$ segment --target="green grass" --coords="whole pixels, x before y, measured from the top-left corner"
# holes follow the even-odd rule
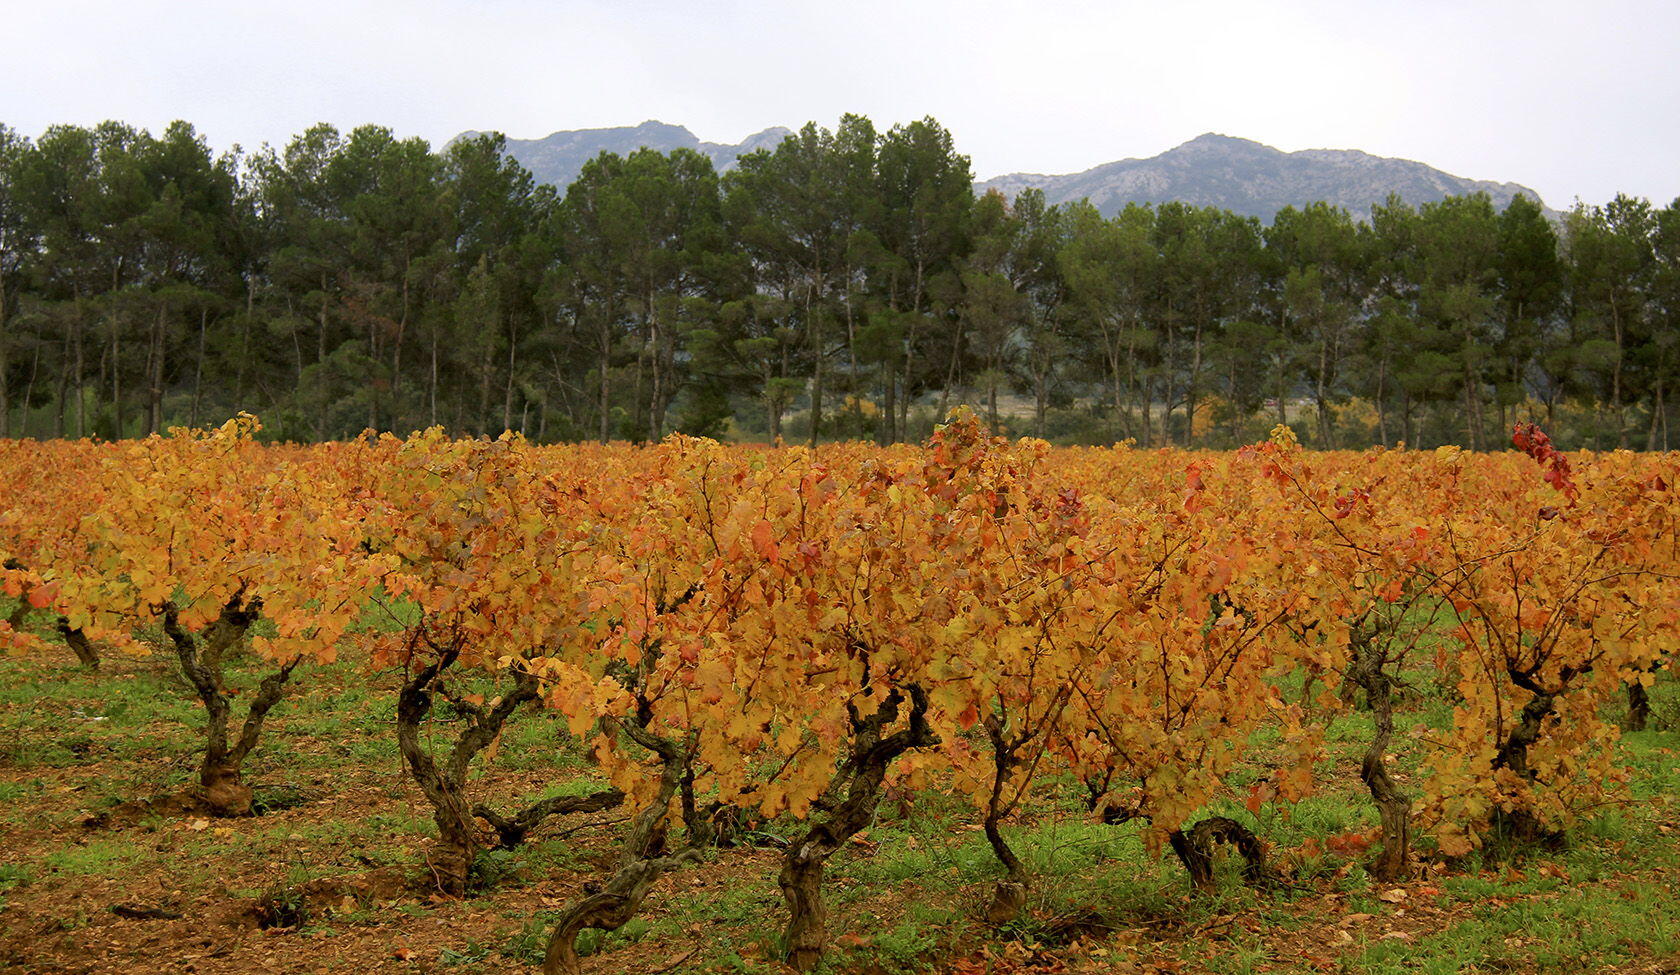
[[[41,862],[42,873],[72,876],[112,875],[137,862],[145,855],[145,848],[130,837],[103,837],[90,840],[84,844],[66,847],[48,854]]]
[[[1521,898],[1509,903],[1486,903],[1474,909],[1472,918],[1457,922],[1442,932],[1407,941],[1379,941],[1362,951],[1348,969],[1379,975],[1419,972],[1455,973],[1466,970],[1577,973],[1630,963],[1641,957],[1672,958],[1680,953],[1680,923],[1676,922],[1671,891],[1641,886],[1616,888],[1551,889],[1553,897],[1523,897],[1510,890],[1502,896]]]
[[[0,863],[0,905],[4,905],[4,895],[11,890],[29,883],[33,878],[33,873],[29,866],[19,863]]]
[[[1317,794],[1290,806],[1267,804],[1254,816],[1239,801],[1283,745],[1275,728],[1256,733],[1249,758],[1228,776],[1229,793],[1193,816],[1227,815],[1254,828],[1283,862],[1298,865],[1297,890],[1254,892],[1242,885],[1235,856],[1220,856],[1216,894],[1191,897],[1184,872],[1170,853],[1150,849],[1138,824],[1108,826],[1088,820],[1078,783],[1043,777],[1024,822],[1007,825],[1004,833],[1036,879],[1026,918],[997,930],[978,919],[1001,872],[967,801],[932,791],[919,794],[904,814],[887,802],[861,844],[849,844],[831,863],[825,892],[831,912],[829,972],[913,973],[979,947],[1059,946],[1119,930],[1147,932],[1133,950],[1203,973],[1286,972],[1295,961],[1277,946],[1293,938],[1321,939],[1326,917],[1319,896],[1340,893],[1335,912],[1371,914],[1386,925],[1402,917],[1356,863],[1335,853],[1298,854],[1309,841],[1373,828],[1377,817],[1355,767],[1374,728],[1370,714],[1354,708],[1329,722]],[[1384,941],[1375,927],[1340,952],[1347,972],[1576,971],[1680,952],[1680,926],[1653,876],[1680,876],[1680,834],[1672,832],[1680,786],[1680,686],[1667,674],[1655,689],[1653,731],[1625,735],[1619,747],[1632,774],[1629,802],[1606,805],[1572,831],[1569,849],[1496,862],[1471,857],[1464,872],[1429,880],[1441,893],[1405,903],[1448,914]],[[231,878],[238,897],[283,874],[285,889],[384,866],[419,869],[419,847],[434,830],[429,810],[402,770],[393,736],[395,678],[348,660],[300,670],[246,769],[248,782],[294,787],[313,799],[333,800],[346,782],[373,801],[326,818],[306,807],[181,833],[178,818],[154,817],[129,830],[95,834],[19,865],[0,864],[0,910],[48,878],[115,877],[153,867],[167,848],[173,885],[207,891],[220,864],[267,864],[265,879]],[[0,818],[15,825],[74,786],[74,804],[91,810],[177,787],[191,777],[204,714],[164,656],[113,661],[109,674],[2,661],[17,677],[0,683]],[[420,962],[441,971],[493,972],[538,961],[557,910],[532,910],[611,862],[594,840],[622,827],[606,826],[560,839],[556,822],[518,850],[481,857],[481,888],[469,902],[370,904],[316,918],[298,936],[329,941],[363,925],[399,931],[493,911],[509,919],[493,936],[464,934]],[[696,970],[775,972],[784,909],[775,884],[775,857],[727,849],[711,856],[729,882],[662,881],[638,918],[616,932],[586,932],[579,949],[636,961],[592,961],[604,970],[651,967],[700,943]],[[599,790],[578,742],[551,714],[523,708],[508,726],[494,761],[474,763],[473,795],[509,812],[539,798]],[[1412,777],[1432,735],[1451,723],[1452,700],[1420,669],[1398,719],[1391,768]],[[230,662],[229,683],[248,689],[267,669],[248,654]],[[459,721],[443,707],[428,730],[436,747],[453,739]],[[795,838],[806,825],[782,819],[764,825],[767,835]],[[493,696],[498,682],[482,677],[466,687]]]
[[[881,971],[892,973],[912,973],[931,968],[949,944],[951,927],[960,917],[949,908],[915,902],[909,906],[904,916],[886,930],[873,936],[860,950],[868,954]]]

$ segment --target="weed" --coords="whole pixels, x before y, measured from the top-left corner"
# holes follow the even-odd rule
[[[259,897],[252,910],[260,930],[301,928],[308,918],[307,898],[303,891],[296,887],[272,887]]]
[[[455,949],[447,947],[441,949],[439,953],[439,964],[447,966],[458,966],[478,963],[489,957],[491,949],[474,941],[469,941],[462,949]]]

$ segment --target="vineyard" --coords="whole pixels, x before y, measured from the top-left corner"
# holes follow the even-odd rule
[[[1519,425],[1507,451],[1304,451],[1287,429],[1233,453],[1069,447],[998,438],[960,410],[922,446],[746,447],[675,436],[655,446],[555,446],[424,433],[308,446],[262,444],[254,418],[137,441],[0,441],[0,821],[0,966],[27,972],[803,972],[1674,971],[1680,940],[1667,889],[1680,869],[1680,700],[1669,673],[1680,639],[1680,461],[1673,454],[1558,453],[1540,429]]]

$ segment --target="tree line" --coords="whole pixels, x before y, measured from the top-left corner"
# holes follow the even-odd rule
[[[1553,216],[1521,196],[1500,212],[1484,194],[1412,206],[1394,197],[1361,216],[1321,203],[1282,210],[1270,224],[1215,207],[1133,204],[1109,218],[1087,203],[1048,205],[1039,191],[975,196],[970,162],[933,118],[881,130],[852,114],[831,130],[813,124],[722,174],[695,151],[602,153],[563,191],[535,182],[493,133],[434,148],[381,127],[314,126],[279,148],[218,153],[185,121],[156,136],[123,123],[53,126],[32,140],[0,124],[0,436],[120,438],[257,411],[274,437],[312,441],[437,425],[468,436],[515,429],[536,440],[655,440],[672,431],[749,438],[917,440],[956,402],[974,403],[994,426],[1068,442],[1226,447],[1283,421],[1316,447],[1447,443],[1496,448],[1514,419],[1540,418],[1569,446],[1669,448],[1669,403],[1680,372],[1680,199],[1661,209],[1631,196]]]

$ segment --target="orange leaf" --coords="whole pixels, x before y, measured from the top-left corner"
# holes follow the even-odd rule
[[[37,609],[43,609],[50,605],[56,598],[60,588],[58,582],[53,582],[31,589],[28,594],[28,602],[31,607]]]
[[[779,564],[779,548],[773,536],[773,529],[768,520],[760,520],[757,525],[753,528],[751,536],[754,547],[757,552],[773,564]]]

